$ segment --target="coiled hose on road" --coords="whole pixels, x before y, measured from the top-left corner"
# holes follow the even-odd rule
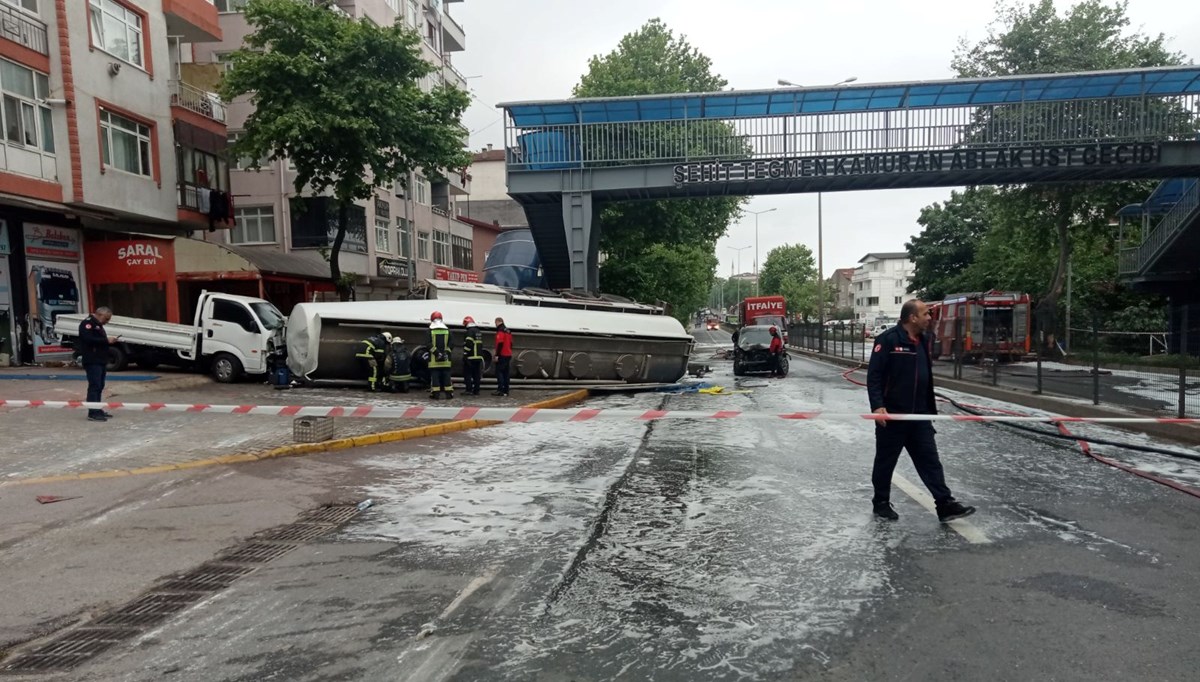
[[[1112,467],[1163,485],[1200,499],[1200,491],[1190,487],[1138,469],[1093,452],[1088,444],[1106,445],[1135,451],[1168,456],[1189,461],[1200,462],[1200,455],[1180,452],[1157,447],[1107,439],[1072,434],[1064,424],[1058,423],[1058,433],[1021,424],[1006,422],[997,422],[992,424],[1002,426],[1050,438],[1075,441],[1079,444],[1082,453],[1092,459]],[[1019,416],[1031,416],[1026,414],[1003,409],[973,405],[962,403],[940,393],[934,393],[937,397],[964,412],[974,415],[979,415],[985,410]],[[865,383],[857,380],[849,376],[862,368],[852,368],[842,373],[842,377],[852,383],[865,387]]]

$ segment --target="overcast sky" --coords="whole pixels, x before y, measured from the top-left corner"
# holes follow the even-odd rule
[[[474,149],[503,143],[503,126],[497,102],[568,98],[593,55],[610,53],[624,35],[657,16],[712,60],[714,68],[735,90],[772,88],[780,78],[807,85],[830,84],[855,75],[863,83],[951,78],[952,53],[961,37],[973,42],[982,38],[995,13],[991,0],[840,0],[834,3],[811,0],[466,0],[449,6],[467,34],[467,52],[454,54],[455,64],[468,78],[475,100],[465,119]],[[949,197],[949,189],[916,189],[823,194],[824,270],[828,274],[838,267],[852,267],[868,251],[902,251],[905,241],[919,230],[915,221],[921,207]],[[817,203],[815,194],[753,197],[746,210],[778,209],[759,216],[758,252],[761,261],[773,246],[802,242],[817,252]],[[1130,0],[1129,13],[1134,26],[1150,34],[1166,33],[1172,49],[1200,59],[1200,3],[1177,0]],[[755,217],[747,214],[718,244],[719,275],[728,276],[737,256],[732,247],[751,247],[740,252],[740,271],[752,271],[755,251]],[[1060,9],[1073,3],[1057,0]]]

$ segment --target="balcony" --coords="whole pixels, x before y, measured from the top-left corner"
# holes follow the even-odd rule
[[[185,42],[216,42],[222,40],[222,33],[214,0],[163,0],[162,5],[166,21],[168,35],[183,37]]]
[[[183,108],[220,123],[225,123],[227,119],[226,109],[220,98],[214,93],[201,90],[180,81],[170,81],[171,105]]]
[[[449,52],[459,52],[466,50],[466,43],[465,32],[463,28],[449,13],[443,12],[441,15],[443,50]]]
[[[49,56],[47,30],[46,25],[36,18],[22,12],[7,4],[0,3],[0,37],[18,44],[43,55]]]

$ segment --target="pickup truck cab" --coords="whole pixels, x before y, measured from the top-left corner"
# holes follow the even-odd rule
[[[268,361],[275,353],[283,353],[286,318],[271,303],[259,298],[207,292],[201,292],[193,325],[188,325],[114,315],[105,328],[109,336],[117,337],[118,341],[110,348],[109,369],[118,372],[134,361],[142,369],[151,370],[162,364],[208,370],[217,381],[227,384],[236,381],[244,374],[264,374],[269,370]],[[77,339],[78,327],[86,315],[59,315],[59,327],[65,342],[72,343]]]

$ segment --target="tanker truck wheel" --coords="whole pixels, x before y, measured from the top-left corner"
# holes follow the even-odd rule
[[[220,383],[234,383],[241,377],[243,370],[242,364],[237,358],[230,354],[226,353],[218,353],[213,358],[211,364],[211,373],[214,379]]]

